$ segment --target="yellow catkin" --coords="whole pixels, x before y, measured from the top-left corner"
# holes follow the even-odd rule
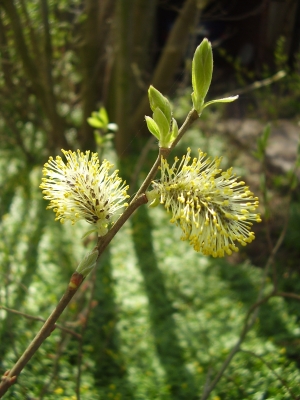
[[[166,209],[172,213],[171,222],[180,226],[183,233],[181,239],[188,240],[195,250],[214,257],[223,257],[239,250],[236,244],[238,243],[244,246],[254,240],[255,236],[251,230],[252,222],[261,222],[260,215],[256,213],[259,202],[243,181],[239,181],[231,168],[223,172],[219,167],[222,158],[209,159],[200,149],[198,153],[198,158],[194,158],[190,164],[190,151],[188,147],[187,154],[180,160],[176,158],[174,163],[171,167],[166,160],[162,158],[161,167],[161,180],[153,183],[154,190],[160,198],[160,203],[165,205]]]

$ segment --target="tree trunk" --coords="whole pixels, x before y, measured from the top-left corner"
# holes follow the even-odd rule
[[[20,17],[15,6],[13,1],[9,0],[3,0],[2,5],[8,16],[11,22],[12,28],[14,33],[14,37],[16,50],[22,60],[24,71],[28,78],[37,97],[40,101],[43,110],[51,126],[51,131],[48,137],[48,144],[50,149],[54,150],[54,149],[63,147],[67,148],[68,145],[64,135],[65,125],[64,121],[57,112],[57,104],[53,89],[51,74],[51,54],[42,53],[43,57],[42,61],[35,53],[36,59],[31,52],[26,43],[23,32],[23,28]],[[49,26],[46,20],[47,18],[47,7],[43,3],[44,21],[44,35],[47,40],[44,50],[49,50],[50,31],[46,32]],[[46,58],[48,62],[47,72],[45,74],[45,62]],[[33,29],[30,33],[34,34]]]
[[[79,48],[81,63],[81,72],[82,76],[81,89],[81,94],[83,118],[82,126],[78,134],[78,139],[83,150],[93,149],[95,145],[93,133],[93,128],[88,125],[87,119],[91,114],[100,105],[96,103],[103,98],[103,95],[107,60],[107,56],[111,32],[111,20],[114,10],[115,4],[115,0],[86,0],[85,9],[86,18],[82,26],[82,36]]]

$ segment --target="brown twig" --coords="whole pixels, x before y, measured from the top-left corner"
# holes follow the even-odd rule
[[[91,280],[92,284],[92,287],[90,292],[90,296],[89,300],[86,314],[82,325],[81,334],[81,340],[79,341],[78,352],[77,367],[76,388],[76,392],[77,400],[80,400],[80,394],[81,372],[81,366],[83,355],[83,342],[84,334],[86,330],[88,324],[89,318],[92,308],[92,304],[94,297],[96,285],[96,274],[97,270],[95,267],[92,272]]]
[[[186,119],[180,128],[178,132],[178,136],[177,137],[169,148],[159,148],[159,154],[153,166],[150,171],[134,198],[132,202],[136,201],[135,200],[140,194],[145,193],[151,183],[157,172],[161,162],[161,157],[167,158],[169,154],[181,139],[193,122],[199,117],[196,111],[193,108],[189,113]]]
[[[265,266],[261,286],[256,303],[251,306],[247,313],[244,325],[239,338],[235,345],[223,363],[220,369],[212,383],[204,388],[201,400],[206,400],[221,378],[234,357],[241,349],[241,345],[250,329],[252,328],[255,322],[260,306],[268,301],[272,297],[278,296],[292,298],[300,301],[300,295],[292,293],[282,292],[277,292],[276,282],[273,282],[273,291],[268,295],[262,298],[267,276],[270,266],[274,264],[274,260],[277,253],[282,244],[287,231],[288,226],[289,216],[287,215],[280,235],[275,245],[271,250],[271,252]],[[292,173],[295,174],[297,168],[297,164],[296,162]],[[292,179],[290,185],[289,196],[292,192]]]
[[[192,123],[200,117],[200,115],[198,115],[195,109],[192,109],[189,113],[186,119],[183,124],[179,130],[177,138],[175,139],[170,148],[171,151],[178,143],[186,132],[189,127],[190,127]]]
[[[300,301],[300,295],[294,293],[284,292],[277,292],[273,294],[275,295],[273,296],[276,296],[290,298]]]
[[[45,340],[52,332],[55,328],[55,324],[58,319],[77,291],[81,284],[84,279],[82,275],[75,272],[72,276],[69,283],[67,288],[63,296],[52,313],[50,315],[43,326],[22,355],[13,367],[13,368],[5,373],[0,384],[0,398],[4,395],[11,385],[16,382],[17,377],[41,345]]]
[[[145,194],[146,191],[150,185],[157,172],[160,165],[162,155],[165,159],[183,136],[194,121],[199,117],[196,111],[193,109],[188,115],[182,126],[179,129],[177,138],[172,144],[170,148],[159,148],[159,153],[157,158],[150,171],[136,194],[130,203],[128,207],[124,212],[105,236],[99,238],[98,241],[97,248],[99,252],[99,256],[101,254],[119,230],[132,214],[139,206],[148,202],[148,200]]]
[[[285,77],[286,76],[286,72],[282,70],[276,73],[272,76],[268,78],[258,81],[253,82],[253,83],[242,88],[236,89],[230,92],[224,94],[222,97],[228,97],[236,95],[240,95],[251,91],[256,90],[269,85]]]
[[[2,309],[8,312],[16,314],[28,319],[36,321],[45,322],[47,320],[41,317],[36,317],[29,314],[24,313],[4,306],[0,305],[0,309]],[[61,325],[57,324],[55,324],[55,327],[75,337],[77,340],[81,340],[81,335],[76,332]]]
[[[152,134],[143,148],[137,161],[133,172],[131,176],[131,179],[129,185],[131,191],[135,191],[134,190],[137,185],[139,175],[142,168],[145,162],[150,151],[154,146],[154,145],[157,140]]]
[[[101,237],[98,238],[97,249],[99,253],[98,259],[103,252],[116,234],[137,208],[143,204],[147,204],[148,200],[145,194],[143,194],[138,197],[134,201],[130,203],[128,207],[112,227],[105,236]]]
[[[21,372],[41,345],[55,328],[55,324],[58,319],[77,291],[84,279],[83,275],[79,274],[76,271],[72,276],[66,291],[54,310],[46,321],[43,326],[19,359],[11,370],[7,371],[3,376],[0,385],[0,398],[6,393],[10,386],[12,386],[16,381],[17,377]],[[140,195],[127,209],[126,218],[121,216],[119,219],[107,235],[100,239],[98,244],[99,248],[99,257],[120,228],[137,208],[141,205],[146,203],[147,199],[145,195]]]
[[[297,400],[299,400],[299,397],[294,395],[293,393],[288,386],[287,382],[283,379],[280,376],[273,368],[271,364],[265,360],[264,359],[263,357],[254,353],[254,352],[242,349],[240,349],[240,351],[250,355],[257,358],[263,363],[264,363],[277,379],[281,382],[282,386],[284,386],[289,393],[292,399]]]
[[[34,339],[11,370],[5,373],[0,384],[0,398],[16,381],[17,377],[44,341],[51,333],[54,330],[56,322],[77,291],[84,279],[83,275],[76,272],[72,276],[69,284],[65,293],[55,309],[46,321],[41,329]],[[189,127],[198,117],[196,111],[192,110],[187,117],[180,129],[176,140],[169,149],[160,148],[158,157],[146,178],[137,193],[124,212],[105,236],[98,238],[98,242],[96,247],[98,251],[98,259],[119,230],[138,207],[149,202],[145,193],[157,172],[161,162],[161,157],[167,157],[170,152],[182,137]],[[81,380],[79,374],[78,382]]]
[[[234,357],[240,350],[240,347],[246,337],[246,336],[249,331],[253,326],[256,320],[257,315],[257,311],[261,305],[267,302],[273,295],[273,292],[271,294],[253,304],[249,310],[246,316],[245,322],[239,338],[238,340],[226,358],[214,379],[210,385],[205,388],[201,397],[201,400],[207,400],[211,392],[216,386]]]

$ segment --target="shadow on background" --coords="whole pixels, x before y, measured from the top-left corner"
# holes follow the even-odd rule
[[[254,285],[249,275],[250,272],[239,266],[235,267],[226,265],[222,263],[219,272],[221,279],[228,283],[229,287],[233,291],[236,298],[249,307],[256,302],[258,291],[257,285]],[[259,325],[258,331],[261,336],[268,338],[272,337],[276,340],[290,335],[286,326],[286,324],[278,313],[278,307],[269,301],[260,307],[259,317],[262,322]]]
[[[120,339],[116,329],[117,319],[117,313],[115,301],[114,286],[109,248],[107,248],[101,259],[97,268],[95,295],[93,299],[97,301],[97,305],[92,310],[90,317],[87,331],[85,337],[87,342],[92,345],[92,351],[90,355],[95,362],[95,370],[94,374],[96,385],[99,389],[114,390],[122,393],[123,398],[133,399],[133,395],[127,379],[126,367],[119,348]]]
[[[173,316],[174,310],[170,301],[168,298],[164,281],[164,276],[158,267],[153,247],[151,233],[152,229],[150,220],[147,209],[144,207],[137,210],[131,220],[132,224],[133,238],[135,250],[138,259],[138,263],[143,276],[146,291],[149,301],[149,307],[152,330],[158,356],[166,374],[167,383],[170,387],[171,396],[175,400],[181,399],[192,400],[198,398],[193,376],[186,370],[183,351],[176,335],[176,325]]]
[[[16,310],[22,310],[22,306],[25,301],[28,294],[28,290],[36,273],[38,266],[38,253],[39,243],[41,239],[45,222],[45,208],[44,201],[42,198],[37,202],[36,223],[32,225],[32,229],[27,233],[27,248],[23,258],[25,264],[21,279],[18,278],[19,283],[12,300],[10,298],[6,299],[0,299],[2,304]],[[0,360],[4,360],[6,352],[14,348],[14,341],[18,339],[19,334],[18,329],[18,323],[20,320],[20,316],[8,312],[5,318],[1,321],[0,338]],[[3,273],[1,277],[2,284],[9,286],[11,283],[11,262],[15,262],[14,258],[14,254],[17,253],[17,248],[19,245],[18,238],[24,227],[28,222],[28,210],[32,207],[31,198],[29,198],[27,207],[24,207],[24,217],[22,220],[22,225],[18,225],[18,231],[15,235],[15,241],[12,246],[3,239],[2,240],[7,246],[8,256],[6,262],[2,263]],[[0,369],[3,374],[1,362],[0,361]],[[16,357],[21,356],[16,353]],[[11,257],[13,257],[13,261],[11,261]],[[9,304],[5,303],[9,300]],[[34,324],[32,320],[30,324]]]

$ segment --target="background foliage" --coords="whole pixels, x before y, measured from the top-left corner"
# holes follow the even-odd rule
[[[141,208],[118,234],[93,274],[86,280],[59,323],[69,331],[56,328],[4,398],[9,399],[177,399],[199,399],[240,337],[248,310],[255,304],[262,286],[264,296],[275,290],[286,295],[272,297],[261,306],[253,327],[212,393],[209,399],[300,399],[299,318],[299,189],[293,173],[283,174],[270,170],[265,160],[265,148],[261,148],[260,168],[252,181],[261,194],[264,222],[257,230],[257,240],[236,257],[217,260],[196,254],[188,244],[179,240],[180,231],[170,223],[164,209]],[[100,104],[106,105],[111,121],[117,122],[120,128],[116,137],[116,150],[108,144],[104,156],[118,164],[118,156],[123,156],[121,167],[128,180],[139,184],[156,156],[156,145],[147,144],[148,152],[141,160],[135,152],[125,157],[128,149],[144,142],[138,135],[145,111],[145,98],[148,81],[162,91],[169,89],[189,36],[187,28],[193,26],[206,2],[201,3],[198,10],[194,1],[185,1],[182,12],[172,26],[168,40],[159,52],[154,52],[156,2],[93,1],[18,1],[2,0],[0,4],[1,60],[0,91],[0,194],[0,373],[9,369],[41,326],[33,317],[47,318],[61,296],[72,272],[87,251],[93,247],[96,238],[89,237],[82,241],[83,225],[68,226],[55,223],[38,188],[40,182],[42,161],[59,148],[96,148],[93,130],[85,121]],[[263,122],[283,116],[296,119],[300,116],[297,105],[299,80],[292,71],[284,81],[248,95],[246,115],[259,115]],[[235,109],[218,107],[204,114],[203,121],[191,129],[176,151],[177,156],[189,146],[195,150],[199,147],[213,155],[224,154],[223,169],[234,161],[236,152],[232,138],[207,134],[218,120]],[[183,119],[190,106],[190,89],[181,88],[173,99],[177,119]],[[278,68],[287,70],[283,47],[280,41],[275,54]],[[284,240],[275,258],[270,258],[279,236],[285,231]],[[249,165],[237,164],[238,174],[247,175]],[[246,78],[239,69],[234,76],[241,86]],[[171,56],[168,50],[175,42],[177,51]],[[288,214],[291,222],[284,225]]]

